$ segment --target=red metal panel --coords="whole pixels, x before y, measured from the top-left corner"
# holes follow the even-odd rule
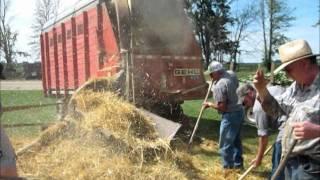
[[[99,63],[98,56],[99,52],[98,45],[98,36],[97,31],[98,33],[97,16],[97,12],[96,8],[93,8],[87,11],[88,15],[88,20],[89,18],[88,25],[88,38],[90,62],[90,78],[92,78],[96,76],[96,72],[98,71],[99,67]]]
[[[100,23],[102,26],[102,35],[101,39],[103,39],[103,40],[100,46],[104,49],[105,56],[102,69],[100,69],[97,73],[98,76],[109,76],[114,74],[118,72],[120,63],[119,64],[120,58],[119,48],[117,43],[116,36],[114,33],[110,19],[108,14],[109,14],[107,9],[103,6],[102,11],[103,16],[101,17],[102,24],[99,19],[98,23],[98,27]]]
[[[46,63],[47,61],[46,66],[46,70],[47,84],[48,90],[50,90],[52,85],[51,84],[51,78],[50,63],[49,48],[49,40],[48,33],[45,33],[45,49]],[[48,91],[47,94],[49,94]]]
[[[53,45],[54,49],[53,47],[54,53],[54,65],[56,81],[55,82],[57,94],[58,95],[60,94],[59,79],[59,69],[58,54],[57,33],[57,29],[55,28],[53,28]]]
[[[53,35],[53,31],[51,31],[48,33],[49,41],[49,49],[48,49],[50,61],[50,67],[49,65],[50,70],[51,74],[50,72],[51,82],[51,86],[50,90],[56,89],[56,82],[55,84],[56,80],[55,71],[54,54],[54,44]],[[50,93],[51,95],[51,90]]]
[[[63,67],[64,83],[64,92],[65,94],[63,95],[67,96],[68,84],[69,83],[68,80],[68,69],[67,56],[66,39],[66,33],[65,24],[63,23],[61,24],[62,38],[62,45]]]
[[[119,55],[119,50],[116,38],[116,36],[113,31],[111,22],[108,14],[107,9],[103,9],[106,11],[104,13],[103,24],[105,24],[107,25],[103,27],[103,37],[105,45],[105,49],[107,53],[107,57],[106,60],[118,61],[120,59],[116,58],[110,58]]]
[[[77,57],[78,73],[78,77],[79,85],[83,84],[85,81],[85,65],[84,58],[85,60],[84,49],[84,35],[83,18],[83,14],[82,14],[76,17],[76,35],[77,51],[76,49]]]
[[[47,95],[47,91],[46,76],[45,68],[46,66],[45,58],[44,45],[45,44],[43,34],[40,35],[41,51],[41,62],[42,76],[42,80],[43,92],[46,97]]]
[[[78,68],[78,62],[77,45],[77,38],[76,23],[76,19],[74,18],[72,18],[72,48],[73,58],[74,80],[74,87],[77,88],[79,87]]]
[[[66,48],[65,46],[66,51],[67,67],[66,72],[67,70],[68,75],[67,77],[68,81],[67,85],[67,89],[74,89],[74,75],[73,62],[73,58],[72,51],[73,53],[72,44],[72,31],[71,20],[70,20],[65,23],[66,37]]]
[[[97,37],[97,45],[100,46],[96,49],[98,49],[98,53],[104,53],[99,51],[103,51],[105,50],[101,48],[104,48],[103,35],[103,24],[104,20],[102,12],[102,8],[100,4],[98,4],[97,7],[97,33],[96,31]],[[104,63],[102,57],[97,57],[97,58],[101,58],[102,59],[98,59],[99,63],[99,69],[101,69],[102,68]],[[101,56],[103,55],[101,54],[100,54]],[[97,55],[99,56],[99,54]]]
[[[61,23],[59,27],[57,24],[56,30],[57,46],[57,61],[58,63],[56,68],[58,68],[58,85],[59,91],[63,90],[64,88],[64,77],[63,57],[62,39],[62,34]]]
[[[85,10],[85,12],[83,12],[83,19],[84,35],[84,60],[85,76],[85,81],[87,81],[89,79],[90,75],[90,61],[89,50],[90,52],[89,42],[88,25],[88,14]]]

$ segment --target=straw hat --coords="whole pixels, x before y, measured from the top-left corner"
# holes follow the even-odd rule
[[[290,64],[299,60],[301,60],[310,57],[317,56],[317,54],[313,54],[311,49],[307,41],[303,40],[295,40],[290,42],[289,42],[280,46],[279,49],[279,54],[282,64],[276,69],[274,71],[275,74]]]

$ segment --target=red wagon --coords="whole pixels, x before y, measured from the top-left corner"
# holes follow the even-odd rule
[[[204,79],[201,57],[201,51],[195,39],[192,27],[185,13],[182,0],[123,0],[111,1],[92,0],[90,1],[83,1],[67,13],[64,13],[46,25],[41,35],[41,50],[43,90],[46,95],[66,95],[70,94],[89,79],[101,76],[110,76],[123,71],[132,96],[136,98],[141,97],[157,102],[173,105],[178,105],[185,100],[203,98],[207,85]]]

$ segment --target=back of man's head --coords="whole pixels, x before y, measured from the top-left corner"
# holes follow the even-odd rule
[[[245,97],[249,92],[250,91],[254,91],[255,93],[255,91],[254,87],[250,84],[249,83],[245,83],[245,84],[241,86],[237,89],[237,93],[239,101],[239,103],[241,103],[242,104]]]

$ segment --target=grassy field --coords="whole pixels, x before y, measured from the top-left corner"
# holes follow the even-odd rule
[[[200,159],[206,163],[203,167],[215,167],[220,164],[220,156],[218,151],[220,116],[214,109],[209,109],[204,111],[198,130],[196,134],[191,152],[194,157]],[[37,123],[48,123],[56,121],[56,106],[50,106],[50,107],[3,113],[1,120],[1,124]],[[57,100],[54,98],[47,98],[43,96],[41,91],[1,91],[1,99],[3,106],[10,106],[31,104],[52,103]],[[255,156],[257,145],[256,128],[245,124],[242,129],[243,153],[244,153],[245,167],[249,167],[249,163]],[[38,136],[41,131],[39,126],[32,126],[34,127],[29,127],[7,128],[6,130],[10,137],[14,138],[14,145],[20,147],[28,141],[29,142],[33,139]],[[195,100],[191,101],[187,101],[182,105],[184,113],[190,121],[190,124],[194,124],[200,111],[201,105],[203,100]],[[271,167],[271,156],[267,155],[264,166],[253,171],[254,179],[265,179]],[[186,135],[180,139],[184,142],[188,142],[190,135]],[[275,136],[274,133],[271,137],[273,142]],[[193,126],[189,126],[189,132],[192,130]]]
[[[8,112],[3,113],[1,117],[1,123],[7,125],[17,124],[48,123],[55,121],[56,117],[56,106],[49,106],[47,107],[37,108]],[[49,103],[53,103],[57,100],[54,98],[43,97],[42,91],[35,90],[25,91],[1,90],[1,102],[3,107],[13,106],[28,105],[36,105]],[[33,137],[38,135],[40,128],[39,126],[24,126],[26,127],[7,128],[8,133],[13,136],[31,136]]]

